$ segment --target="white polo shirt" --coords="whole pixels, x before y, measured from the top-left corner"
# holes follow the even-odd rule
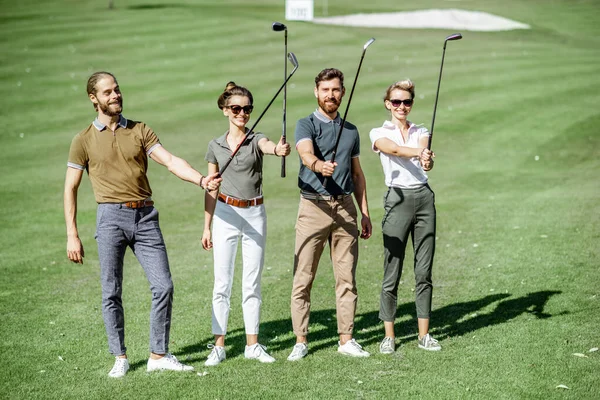
[[[409,121],[408,138],[407,142],[404,142],[400,129],[389,121],[385,121],[382,127],[372,129],[369,133],[373,151],[379,154],[380,159],[383,169],[386,186],[390,187],[407,188],[417,188],[427,184],[428,179],[427,175],[420,164],[418,157],[407,158],[390,155],[380,151],[375,145],[376,141],[381,138],[388,138],[400,146],[416,148],[420,147],[419,144],[419,139],[430,135],[427,129],[420,125],[416,125]]]

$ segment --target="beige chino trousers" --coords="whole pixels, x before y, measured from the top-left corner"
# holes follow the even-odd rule
[[[312,285],[325,244],[329,243],[335,281],[338,334],[352,334],[357,301],[357,292],[355,278],[355,274],[358,258],[358,239],[357,212],[351,195],[339,200],[309,200],[301,197],[296,227],[296,235],[293,288],[291,298],[291,308],[293,331],[298,336],[306,336],[308,332],[310,309],[311,302],[310,297]]]

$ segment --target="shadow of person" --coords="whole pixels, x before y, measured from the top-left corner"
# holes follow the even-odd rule
[[[438,330],[440,329],[435,327],[444,327],[455,324],[464,317],[482,309],[495,302],[510,296],[509,294],[492,294],[479,299],[447,305],[439,309],[432,311],[430,331]],[[376,311],[357,315],[356,321],[357,339],[366,345],[379,342],[383,337],[383,325],[379,318],[379,313]],[[416,307],[414,301],[401,304],[397,307],[396,316],[396,320],[409,315],[412,319],[408,322],[398,323],[395,324],[395,331],[398,338],[402,338],[401,342],[414,340],[416,336],[417,321],[416,316]],[[374,332],[373,327],[378,327]]]
[[[459,336],[476,331],[482,328],[507,323],[525,312],[543,320],[553,316],[543,310],[550,297],[563,293],[559,291],[538,291],[516,298],[508,299],[511,295],[507,293],[488,295],[478,299],[446,305],[432,312],[430,330],[437,339]],[[311,311],[309,339],[309,354],[326,349],[335,349],[338,341],[336,310],[331,308]],[[269,351],[291,350],[295,342],[295,338],[291,332],[291,318],[263,321],[260,326],[260,342],[268,346]],[[383,325],[379,318],[379,312],[375,310],[357,314],[355,318],[354,337],[363,346],[379,343],[384,336]],[[401,304],[397,307],[396,319],[409,316],[411,320],[396,324],[396,334],[400,344],[417,340],[417,325],[415,303],[412,301]],[[206,336],[194,344],[181,348],[177,355],[187,362],[204,360],[207,354],[207,345],[213,343],[213,336]],[[243,354],[246,341],[244,327],[228,331],[226,341],[228,359]],[[497,302],[493,311],[487,313],[482,310]]]
[[[546,319],[552,317],[552,315],[544,311],[545,305],[551,297],[562,293],[562,291],[540,291],[531,293],[519,298],[503,300],[497,304],[495,309],[491,312],[478,314],[472,317],[459,322],[450,323],[442,327],[439,331],[438,338],[442,338],[452,336],[459,336],[476,331],[482,328],[495,325],[506,323],[522,314],[527,313],[532,315],[539,319]],[[568,313],[562,311],[561,315]],[[442,313],[443,309],[438,310]]]

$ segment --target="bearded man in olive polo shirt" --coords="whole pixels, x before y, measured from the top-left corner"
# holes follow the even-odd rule
[[[77,195],[84,169],[88,172],[98,206],[96,235],[101,272],[103,318],[108,338],[109,350],[115,357],[115,364],[109,373],[109,377],[123,377],[129,368],[124,339],[124,315],[122,301],[123,264],[126,247],[131,248],[144,269],[150,285],[152,300],[150,319],[150,355],[147,365],[147,371],[161,370],[192,371],[193,367],[181,364],[168,350],[173,294],[173,287],[165,245],[159,225],[158,212],[153,206],[152,193],[147,176],[148,156],[181,179],[211,190],[218,188],[220,180],[216,174],[206,177],[195,170],[184,160],[169,153],[160,143],[152,129],[143,123],[126,119],[122,115],[122,96],[116,78],[109,72],[96,72],[89,78],[87,86],[88,96],[98,114],[96,119],[84,130],[74,137],[70,150],[65,184],[64,207],[67,230],[67,253],[69,260],[83,264],[84,250],[78,234],[76,219],[77,209]]]
[[[301,191],[300,205],[296,225],[296,237],[293,287],[291,298],[291,309],[293,329],[297,342],[287,360],[295,361],[304,357],[308,352],[307,340],[311,300],[311,290],[321,255],[326,244],[329,243],[335,279],[337,325],[339,337],[338,353],[356,357],[369,357],[368,353],[353,339],[354,320],[358,298],[355,277],[358,255],[358,237],[369,239],[372,229],[369,214],[366,190],[366,181],[359,161],[360,141],[357,127],[346,121],[340,139],[335,162],[331,162],[337,136],[342,122],[338,110],[345,92],[343,72],[332,67],[320,72],[315,79],[314,93],[319,107],[309,116],[298,121],[295,132],[296,148],[300,157],[298,184]],[[361,213],[360,234],[357,223],[357,211],[352,198],[353,193]]]

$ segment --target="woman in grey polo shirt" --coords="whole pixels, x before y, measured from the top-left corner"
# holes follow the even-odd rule
[[[258,343],[258,338],[261,298],[261,275],[264,262],[264,254],[266,235],[266,215],[263,203],[262,182],[263,156],[268,153],[277,156],[287,156],[290,152],[290,146],[281,139],[277,145],[261,133],[252,133],[243,140],[249,130],[246,126],[253,108],[253,97],[249,90],[230,81],[216,103],[230,123],[228,131],[209,143],[206,158],[209,170],[213,173],[219,172],[219,165],[224,165],[238,146],[239,150],[223,175],[220,191],[205,192],[205,222],[202,244],[205,251],[214,248],[214,282],[212,310],[212,332],[215,336],[215,343],[205,365],[214,367],[226,358],[224,346],[230,306],[230,299],[238,240],[242,240],[243,265],[242,290],[242,305],[247,343],[244,357],[262,362],[272,362],[276,360],[268,354],[265,347]]]
[[[440,344],[428,334],[432,294],[432,266],[435,248],[436,214],[433,192],[429,186],[426,172],[433,168],[433,153],[427,149],[429,134],[428,130],[409,121],[407,117],[413,106],[415,94],[414,83],[409,80],[393,83],[386,91],[384,98],[384,105],[391,115],[391,121],[385,121],[382,127],[371,130],[370,135],[373,150],[379,154],[388,190],[384,198],[384,215],[382,223],[384,246],[384,274],[381,294],[379,318],[384,322],[385,336],[380,345],[380,353],[393,353],[395,349],[394,323],[397,304],[397,293],[409,233],[412,237],[415,256],[414,265],[416,285],[416,304],[419,334],[417,347],[432,351],[442,350]]]

